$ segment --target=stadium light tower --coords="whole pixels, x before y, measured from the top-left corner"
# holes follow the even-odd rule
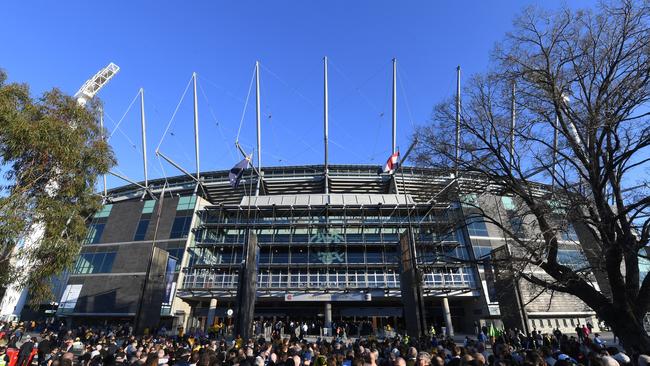
[[[74,96],[76,99],[79,105],[83,106],[99,92],[120,70],[119,66],[118,66],[112,62],[109,65],[100,70],[92,77],[84,83]]]

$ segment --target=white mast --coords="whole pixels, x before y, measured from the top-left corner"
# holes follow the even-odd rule
[[[145,110],[144,107],[144,89],[140,87],[141,105],[141,124],[142,140],[143,158],[144,180],[144,186],[148,188],[148,179],[147,156],[146,132]]]
[[[260,105],[260,88],[259,65],[259,61],[256,61],[255,67],[256,83],[256,113],[257,135],[258,175],[258,182],[256,188],[256,196],[259,196],[260,186],[262,182],[261,157],[261,128]]]
[[[324,62],[324,180],[325,194],[329,194],[329,185],[328,178],[329,174],[328,155],[328,60],[326,55],[323,60]]]
[[[397,112],[397,62],[396,58],[393,58],[393,72],[392,105],[392,154],[396,153],[396,134]]]
[[[105,140],[103,118],[104,113],[103,108],[102,106],[100,109],[100,137],[103,143]],[[106,197],[107,195],[107,179],[106,174],[103,174],[103,196]]]
[[[514,148],[515,132],[516,106],[515,102],[516,84],[514,79],[512,84],[511,107],[511,115],[510,138],[510,160],[509,162],[512,170],[512,165],[514,161]]]
[[[456,177],[458,177],[459,168],[460,152],[460,80],[461,70],[460,66],[457,66],[457,82],[456,105],[456,125],[455,148],[455,159]]]
[[[194,113],[194,128],[196,164],[196,177],[198,182],[200,182],[200,170],[199,149],[199,141],[198,118],[198,109],[197,86],[197,76],[196,72],[193,72],[193,91]]]

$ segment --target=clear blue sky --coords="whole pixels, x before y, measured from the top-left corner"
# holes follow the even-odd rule
[[[141,86],[145,88],[150,178],[181,174],[163,161],[161,165],[153,153],[193,71],[199,74],[200,153],[202,170],[229,169],[240,157],[233,148],[255,60],[262,62],[262,160],[264,165],[322,164],[322,56],[330,57],[330,163],[383,164],[389,154],[391,134],[391,58],[398,57],[400,84],[398,91],[398,145],[405,151],[414,125],[428,122],[433,105],[455,92],[455,66],[461,65],[464,77],[487,69],[491,48],[511,29],[513,17],[528,4],[538,3],[547,8],[561,7],[561,1],[301,1],[141,1],[125,2],[83,1],[11,1],[0,4],[3,20],[0,24],[0,66],[9,73],[10,80],[30,83],[34,95],[55,86],[72,95],[86,79],[111,61],[122,67],[120,72],[99,94],[111,119],[118,121]],[[119,162],[116,170],[136,180],[142,180],[139,104],[134,105],[111,140]],[[190,171],[194,171],[192,99],[188,93],[160,149]],[[240,139],[249,151],[255,146],[255,109],[253,93],[247,108]],[[575,7],[593,6],[592,2],[570,2]],[[109,177],[109,186],[120,185],[124,182]],[[107,130],[113,131],[114,123],[106,117]]]

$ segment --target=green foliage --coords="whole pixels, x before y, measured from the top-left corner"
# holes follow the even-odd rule
[[[7,83],[6,74],[0,69],[0,163],[6,180],[1,188],[0,205],[0,283],[6,284],[12,281],[29,288],[33,303],[51,299],[49,279],[72,266],[86,232],[86,219],[101,205],[101,198],[93,191],[98,176],[107,172],[114,163],[112,151],[102,139],[97,119],[101,102],[95,100],[86,107],[79,106],[75,100],[56,89],[47,92],[38,98],[31,98],[27,84]]]

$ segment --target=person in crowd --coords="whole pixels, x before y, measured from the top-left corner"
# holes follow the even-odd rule
[[[15,366],[28,366],[31,358],[31,354],[34,348],[34,341],[29,334],[27,335],[23,344],[19,347],[18,359]]]

